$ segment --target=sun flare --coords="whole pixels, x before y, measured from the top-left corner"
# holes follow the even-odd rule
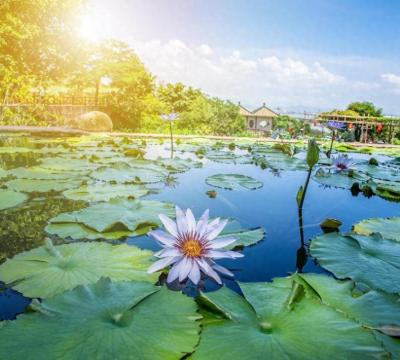
[[[82,15],[78,32],[82,37],[91,42],[98,42],[104,39],[112,37],[112,30],[117,26],[116,22],[105,9],[96,6],[92,4],[88,7],[83,15]]]

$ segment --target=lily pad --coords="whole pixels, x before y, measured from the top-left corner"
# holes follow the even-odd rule
[[[252,161],[251,157],[243,155],[241,156],[236,155],[235,153],[222,151],[211,151],[206,154],[207,159],[217,162],[221,163],[232,164],[250,164]]]
[[[353,226],[353,231],[361,235],[370,235],[374,233],[380,233],[384,238],[400,242],[400,217],[394,217],[392,218],[373,218],[361,221]]]
[[[46,169],[39,167],[32,167],[30,168],[18,168],[10,170],[9,174],[21,179],[32,179],[55,180],[64,180],[71,179],[71,174],[67,172],[57,172],[53,170]]]
[[[1,168],[0,169],[0,179],[7,177],[9,175],[7,171]]]
[[[361,184],[367,182],[369,178],[363,174],[359,173],[352,173],[352,176],[349,176],[349,173],[343,172],[336,173],[324,171],[321,167],[315,174],[312,179],[321,184],[326,186],[330,186],[339,188],[350,189],[355,182]]]
[[[7,284],[11,284],[14,289],[31,298],[48,298],[80,285],[95,283],[102,277],[108,277],[113,280],[133,280],[154,282],[156,278],[147,274],[147,268],[151,265],[152,252],[126,245],[113,245],[105,243],[80,243],[55,246],[48,240],[46,245],[17,255],[0,266],[0,280]]]
[[[151,200],[129,200],[116,198],[107,203],[98,203],[76,212],[61,214],[51,219],[45,230],[50,234],[57,235],[63,238],[78,239],[117,239],[128,236],[134,236],[143,235],[153,228],[161,225],[158,215],[163,214],[174,217],[174,206],[170,203]]]
[[[320,274],[313,274],[299,274],[295,276],[305,281],[307,285],[311,287],[313,293],[317,293],[318,297],[323,303],[336,309],[366,326],[376,329],[391,325],[400,326],[400,297],[393,294],[389,294],[371,289],[364,293],[358,294],[355,291],[355,285],[353,281],[340,281],[328,276]]]
[[[76,189],[72,189],[64,191],[64,196],[70,199],[77,200],[82,200],[90,202],[104,201],[108,201],[114,198],[120,197],[125,198],[138,198],[148,194],[149,190],[142,185],[124,184],[95,183],[95,184],[84,185]]]
[[[135,183],[153,183],[162,182],[165,178],[165,174],[159,171],[152,169],[148,167],[133,167],[126,163],[122,162],[113,163],[112,166],[103,166],[94,171],[89,175],[96,180],[109,181],[114,181],[120,183],[134,182]]]
[[[25,201],[27,200],[28,196],[25,194],[18,192],[10,190],[4,189],[0,189],[0,210],[2,210],[14,207],[21,204]]]
[[[248,246],[254,245],[264,239],[265,235],[265,231],[262,227],[248,230],[242,228],[240,224],[236,221],[230,221],[224,229],[219,237],[220,238],[233,238],[231,237],[238,239],[234,243],[225,248],[229,249],[233,249],[242,248]]]
[[[113,282],[103,279],[96,284],[80,287],[55,297],[33,305],[36,312],[20,315],[17,320],[0,327],[0,347],[10,360],[30,359],[36,360],[61,358],[65,360],[86,359],[100,360],[113,359],[117,360],[134,359],[150,360],[181,359],[184,355],[192,352],[199,338],[199,324],[194,301],[180,293],[138,282]],[[23,337],[24,343],[20,345]]]
[[[389,181],[400,182],[400,172],[398,167],[396,166],[390,166],[382,165],[376,166],[370,165],[367,163],[357,165],[357,170],[363,172],[369,176],[375,179],[377,179]]]
[[[163,159],[159,158],[156,163],[165,168],[168,172],[173,173],[178,173],[185,172],[191,169],[192,168],[199,168],[203,166],[202,162],[197,161],[193,161],[190,159],[172,158],[174,159]]]
[[[262,187],[263,183],[251,177],[243,175],[237,174],[219,174],[208,177],[206,180],[206,183],[211,186],[213,186],[230,190],[254,190]]]
[[[311,255],[316,258],[321,266],[333,273],[336,277],[341,279],[350,278],[359,283],[365,284],[371,288],[385,291],[389,293],[400,293],[400,248],[399,244],[393,241],[381,238],[380,236],[363,236],[354,234],[344,235],[336,233],[331,233],[319,236],[312,240],[310,247]]]
[[[62,191],[68,189],[79,187],[83,179],[69,179],[71,180],[57,179],[50,180],[42,179],[15,179],[7,182],[6,184],[8,188],[18,191],[25,192],[37,192],[44,193],[52,191]]]
[[[245,299],[227,288],[201,295],[200,302],[210,309],[214,311],[215,316],[205,321],[199,345],[193,356],[193,360],[204,359],[238,360],[269,359],[328,359],[332,358],[343,359],[368,359],[385,358],[386,354],[374,336],[372,332],[365,329],[359,324],[332,308],[322,304],[319,300],[309,297],[299,296],[294,305],[290,307],[290,300],[292,296],[292,282],[287,279],[270,283],[240,283]]]

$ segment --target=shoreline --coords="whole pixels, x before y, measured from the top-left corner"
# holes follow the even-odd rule
[[[136,138],[170,138],[169,134],[140,133],[118,132],[92,132],[83,130],[64,127],[24,126],[0,126],[0,133],[10,133],[27,132],[32,134],[43,133],[49,134],[53,133],[77,135],[103,134],[110,136],[124,136]],[[289,143],[306,142],[306,140],[296,139],[275,139],[268,137],[227,136],[207,135],[184,135],[174,134],[174,139],[193,139],[200,138],[218,140],[232,140],[236,141],[240,140],[263,141],[281,143]],[[365,147],[390,148],[398,148],[400,152],[400,145],[390,144],[360,143],[358,142],[343,142],[346,144],[357,147]],[[318,142],[322,143],[326,141],[317,140]]]

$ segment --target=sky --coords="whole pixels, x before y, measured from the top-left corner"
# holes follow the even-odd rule
[[[128,42],[159,82],[181,82],[201,89],[211,95],[241,103],[251,109],[256,108],[263,102],[272,108],[284,111],[313,111],[343,108],[352,101],[371,101],[383,109],[385,114],[400,114],[400,0],[177,0],[90,0],[90,13],[85,24],[84,33],[94,40],[106,37],[112,37]]]

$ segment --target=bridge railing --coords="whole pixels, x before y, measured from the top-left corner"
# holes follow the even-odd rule
[[[10,106],[33,105],[55,105],[64,106],[68,105],[87,106],[93,106],[106,107],[110,103],[110,99],[111,95],[88,96],[88,95],[81,96],[67,95],[46,95],[42,96],[38,94],[34,94],[27,98],[21,98],[15,97],[6,100],[8,101],[2,106]]]

